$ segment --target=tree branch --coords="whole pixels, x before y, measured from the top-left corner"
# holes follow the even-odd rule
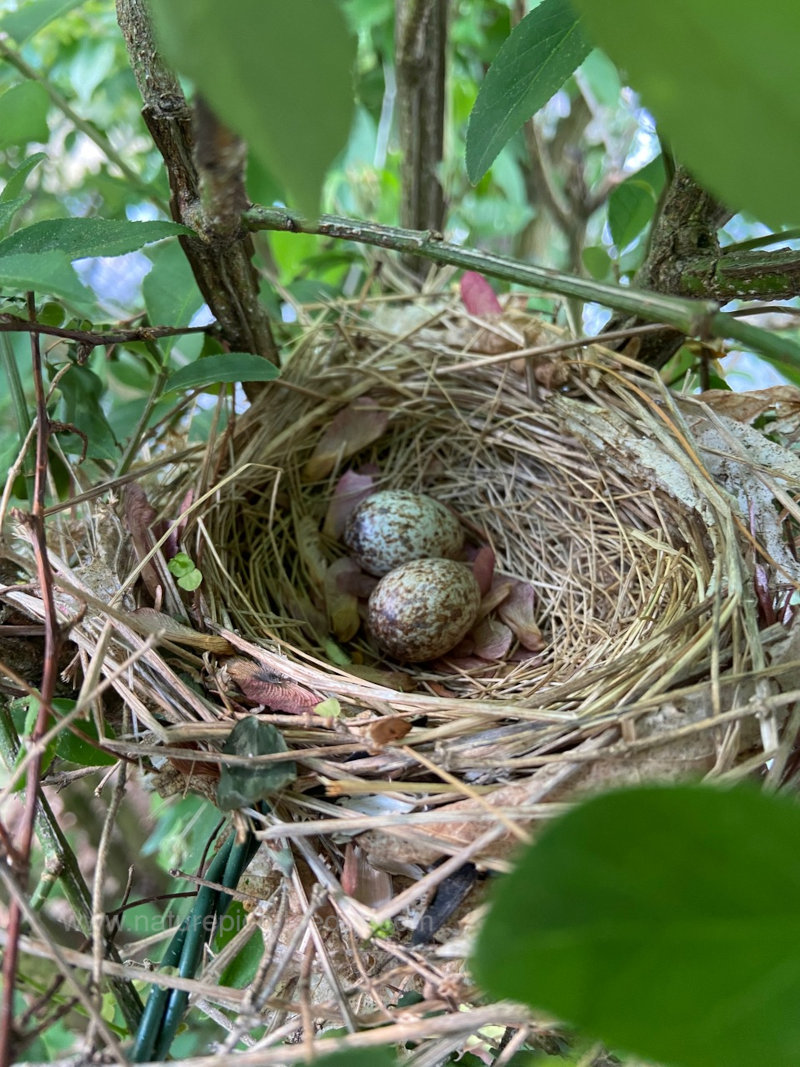
[[[198,126],[199,144],[195,144],[195,130],[190,109],[172,71],[164,64],[157,49],[145,0],[117,0],[117,15],[144,104],[143,117],[166,164],[170,185],[172,218],[193,228],[198,236],[179,238],[204,298],[218,322],[222,336],[234,351],[252,352],[277,362],[277,351],[267,316],[259,300],[258,277],[251,261],[253,248],[250,236],[241,225],[241,210],[246,204],[243,180],[244,150],[240,141],[201,104]]]
[[[800,367],[800,347],[791,340],[751,326],[728,314],[721,313],[716,302],[695,300],[598,282],[527,264],[502,256],[454,245],[444,241],[439,234],[403,229],[329,215],[310,220],[286,209],[257,206],[245,212],[245,221],[251,228],[321,235],[375,246],[423,257],[435,262],[449,264],[538,289],[601,304],[648,322],[665,322],[682,336],[733,338],[776,363]]]
[[[442,230],[444,222],[444,195],[438,172],[443,155],[445,96],[445,70],[448,0],[398,0],[396,11],[397,119],[401,158],[401,226],[413,229]],[[419,273],[421,262],[414,257],[408,264]]]

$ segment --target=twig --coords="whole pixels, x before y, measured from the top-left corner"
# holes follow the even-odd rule
[[[80,344],[93,347],[127,343],[152,341],[165,337],[210,332],[214,325],[177,327],[167,326],[144,326],[136,328],[104,331],[85,331],[47,325],[42,323],[29,321],[9,313],[2,313],[0,317],[0,332],[25,332],[33,334],[46,335],[74,341]]]
[[[244,213],[250,228],[322,235],[418,255],[436,262],[449,264],[534,288],[601,304],[651,322],[664,322],[674,331],[686,336],[733,338],[778,365],[787,364],[796,369],[800,364],[800,346],[788,339],[747,325],[729,314],[720,312],[716,302],[662,295],[656,292],[607,284],[516,261],[511,258],[455,245],[445,241],[436,233],[403,229],[331,215],[310,219],[288,209],[258,206]]]
[[[33,839],[41,774],[42,750],[35,744],[46,731],[48,711],[55,693],[58,670],[58,657],[61,640],[54,598],[52,574],[48,560],[44,518],[48,465],[48,445],[50,433],[50,423],[42,374],[38,334],[31,334],[32,367],[36,405],[37,440],[32,514],[23,516],[31,531],[35,556],[38,582],[44,610],[44,662],[41,689],[41,700],[35,725],[31,735],[33,754],[28,771],[25,795],[25,807],[20,826],[20,838],[16,849],[20,877],[27,878]],[[9,944],[3,962],[3,990],[0,1008],[0,1067],[6,1067],[11,1062],[13,1038],[13,1005],[18,957],[17,942],[21,927],[21,912],[18,900],[14,898],[10,904],[8,920]],[[30,321],[35,321],[35,306],[33,294],[27,293],[27,302]]]

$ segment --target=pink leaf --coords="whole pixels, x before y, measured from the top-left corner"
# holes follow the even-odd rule
[[[503,659],[507,654],[511,646],[513,636],[509,627],[488,616],[471,631],[474,642],[474,654],[486,660],[493,661]]]
[[[488,546],[482,546],[478,551],[472,563],[473,572],[479,587],[482,598],[488,593],[491,588],[494,574],[495,562],[495,555],[493,550]]]
[[[326,477],[334,468],[338,462],[348,458],[383,435],[389,422],[389,412],[380,408],[375,400],[367,396],[357,398],[338,412],[328,425],[303,470],[303,480],[316,481]]]
[[[329,504],[323,527],[323,533],[331,538],[340,539],[344,530],[347,520],[353,509],[371,494],[375,487],[372,475],[357,473],[349,468],[338,480]]]
[[[242,658],[235,658],[226,664],[227,673],[237,685],[248,700],[255,704],[265,705],[274,711],[290,713],[311,713],[320,700],[315,694],[287,678],[274,673],[253,661]]]
[[[510,593],[497,609],[500,619],[508,625],[523,646],[530,651],[540,651],[546,644],[534,616],[535,600],[535,590],[530,583],[514,580]]]
[[[462,275],[460,284],[461,298],[465,308],[470,314],[483,317],[502,313],[502,308],[497,297],[488,281],[480,273],[468,271]]]

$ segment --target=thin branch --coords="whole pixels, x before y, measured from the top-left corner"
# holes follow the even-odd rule
[[[51,85],[49,81],[27,63],[16,51],[9,47],[6,41],[0,39],[0,56],[19,71],[24,77],[42,86],[55,106],[73,125],[98,146],[106,157],[138,191],[142,193],[164,213],[168,214],[168,207],[149,184],[127,164],[108,139],[92,124],[88,122],[75,112],[65,98]]]
[[[198,236],[179,238],[202,294],[218,322],[221,335],[234,351],[253,352],[277,363],[277,351],[266,312],[259,300],[258,277],[252,263],[253,249],[251,238],[236,211],[236,229],[232,225],[232,210],[244,205],[241,175],[243,157],[240,142],[201,106],[201,118],[196,133],[192,113],[174,74],[163,61],[156,44],[145,0],[117,0],[117,16],[144,105],[142,115],[166,165],[171,189],[170,217],[191,227]],[[218,186],[212,172],[219,164],[226,179]]]
[[[124,330],[110,330],[106,332],[73,330],[30,321],[8,313],[2,313],[0,317],[0,333],[9,332],[25,332],[33,334],[52,336],[92,347],[137,342],[154,341],[161,338],[196,333],[208,333],[214,325],[177,327],[165,326],[146,326]]]
[[[44,610],[44,660],[39,710],[31,738],[34,749],[27,776],[24,813],[21,821],[19,842],[16,850],[19,863],[19,873],[23,881],[27,878],[33,839],[41,774],[42,752],[35,744],[46,731],[49,707],[55,694],[58,672],[58,658],[61,641],[54,596],[52,574],[48,560],[44,518],[48,469],[48,448],[50,433],[50,423],[43,380],[38,335],[31,334],[32,367],[36,405],[37,440],[32,514],[23,517],[31,531],[35,555],[38,582]],[[9,944],[3,963],[4,985],[0,1010],[0,1067],[7,1067],[13,1054],[13,1003],[18,957],[18,938],[21,931],[22,913],[16,898],[10,903],[8,920]],[[30,321],[36,319],[33,294],[27,296]]]
[[[683,336],[732,338],[777,364],[787,364],[796,369],[800,364],[800,346],[791,340],[748,325],[729,314],[721,313],[716,302],[687,299],[639,289],[610,285],[519,262],[511,258],[447,243],[436,233],[402,229],[330,215],[309,219],[287,209],[258,206],[248,210],[244,216],[251,228],[317,234],[422,256],[435,262],[452,265],[534,288],[597,303],[646,321],[666,323],[671,331]]]

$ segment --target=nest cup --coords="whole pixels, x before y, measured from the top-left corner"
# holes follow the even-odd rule
[[[334,693],[340,667],[400,669],[391,659],[383,658],[363,628],[345,645],[330,634],[320,572],[348,551],[326,531],[326,517],[338,478],[347,470],[374,472],[374,487],[429,493],[459,515],[472,551],[490,545],[500,574],[530,583],[535,591],[535,616],[546,646],[534,654],[516,644],[498,661],[465,656],[454,662],[402,666],[405,687],[430,692],[425,683],[437,681],[454,695],[569,711],[600,710],[632,696],[644,684],[633,664],[643,646],[677,654],[703,624],[696,608],[718,565],[698,514],[680,507],[650,478],[596,451],[564,429],[565,410],[552,400],[586,402],[588,392],[607,386],[603,364],[561,363],[560,389],[534,388],[522,362],[484,363],[478,355],[470,370],[452,371],[464,362],[464,353],[432,350],[430,340],[392,343],[382,335],[358,335],[360,350],[316,336],[295,354],[281,382],[268,390],[246,417],[235,440],[243,443],[236,465],[205,521],[223,566],[205,558],[203,566],[232,625],[251,640],[270,642],[291,660],[303,653],[336,667],[328,688]],[[319,450],[334,419],[353,424],[353,442],[344,436],[339,455],[319,458]],[[368,446],[357,449],[361,413],[371,410],[387,424]]]
[[[502,862],[524,835],[508,822],[535,823],[548,809],[541,804],[613,785],[712,773],[743,774],[777,745],[786,706],[776,689],[787,688],[797,657],[776,612],[800,577],[774,501],[800,482],[797,462],[787,446],[766,457],[764,434],[696,399],[674,397],[654,372],[603,349],[586,349],[580,357],[525,357],[525,352],[563,339],[557,330],[523,314],[511,315],[505,354],[473,351],[488,335],[451,305],[409,328],[370,317],[315,329],[295,351],[281,377],[246,414],[232,440],[236,460],[203,520],[216,550],[202,559],[211,616],[252,642],[273,679],[309,688],[315,700],[338,698],[350,731],[381,718],[399,716],[414,727],[401,749],[383,748],[365,774],[439,782],[438,768],[464,785],[441,822],[419,829],[378,827],[359,839],[377,864],[428,863],[459,850],[489,866]],[[490,545],[499,572],[533,585],[544,648],[534,655],[513,645],[500,659],[448,657],[431,664],[400,665],[382,656],[362,628],[348,643],[334,641],[328,625],[321,573],[347,550],[324,530],[336,483],[346,470],[373,470],[376,487],[426,492],[453,509],[463,522],[471,549]],[[358,430],[358,405],[384,418],[381,430]],[[354,429],[330,447],[331,424],[352,418]],[[501,786],[488,803],[469,796],[474,784]],[[476,846],[491,812],[498,812],[494,836]],[[762,558],[763,597],[754,597],[755,562]]]

